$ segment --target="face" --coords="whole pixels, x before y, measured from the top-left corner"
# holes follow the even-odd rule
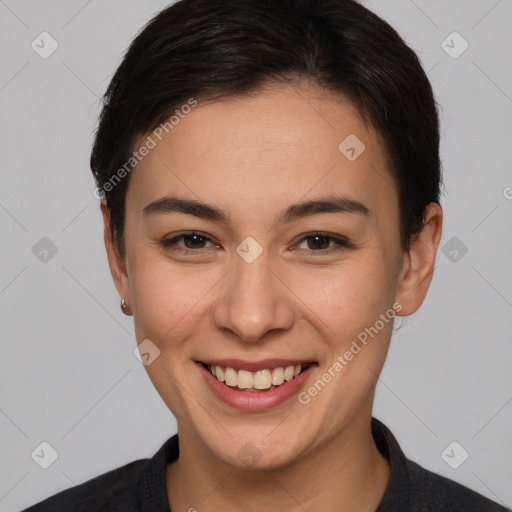
[[[125,241],[126,258],[122,261],[112,247],[105,209],[106,240],[111,269],[119,291],[133,311],[137,343],[147,340],[161,352],[145,369],[158,392],[177,419],[179,431],[215,458],[241,468],[250,458],[254,467],[277,468],[304,456],[332,440],[351,424],[370,416],[374,389],[388,349],[395,311],[408,315],[420,305],[428,287],[430,262],[425,253],[402,253],[399,241],[399,216],[397,192],[387,165],[384,148],[376,132],[363,123],[356,108],[348,101],[319,89],[303,85],[274,88],[254,96],[197,104],[132,171],[126,199]]]

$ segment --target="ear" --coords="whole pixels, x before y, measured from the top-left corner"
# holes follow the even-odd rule
[[[126,269],[126,265],[125,261],[119,252],[113,236],[113,234],[110,223],[110,211],[105,203],[102,202],[100,206],[104,225],[104,239],[110,270],[114,283],[119,294],[122,299],[125,299],[126,304],[129,306],[131,305],[129,284]]]
[[[403,307],[399,310],[399,316],[407,316],[413,314],[422,304],[428,291],[433,275],[437,250],[441,238],[443,214],[442,209],[437,203],[430,203],[427,207],[424,226],[421,232],[411,239],[409,251],[405,253],[397,288],[396,301]]]

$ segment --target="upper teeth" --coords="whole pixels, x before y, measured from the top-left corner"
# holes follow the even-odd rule
[[[285,381],[289,381],[301,373],[303,365],[292,365],[270,369],[265,369],[254,372],[240,369],[239,370],[229,367],[225,368],[217,365],[208,365],[210,372],[221,382],[225,382],[228,386],[237,387],[243,389],[249,389],[253,388],[258,390],[269,389],[272,385],[277,386],[281,384]]]

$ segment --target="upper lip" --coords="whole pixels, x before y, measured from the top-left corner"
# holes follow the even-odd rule
[[[250,371],[256,371],[266,369],[271,369],[281,367],[309,364],[315,364],[316,362],[312,360],[282,359],[272,358],[274,359],[267,359],[256,361],[248,361],[240,359],[213,359],[201,360],[200,362],[211,366],[216,365],[214,366],[228,367]]]

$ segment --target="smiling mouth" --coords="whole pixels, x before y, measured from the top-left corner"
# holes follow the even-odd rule
[[[296,378],[304,371],[315,363],[309,363],[277,367],[270,369],[264,369],[253,372],[246,370],[201,363],[218,381],[235,390],[253,392],[265,392],[279,387]]]

